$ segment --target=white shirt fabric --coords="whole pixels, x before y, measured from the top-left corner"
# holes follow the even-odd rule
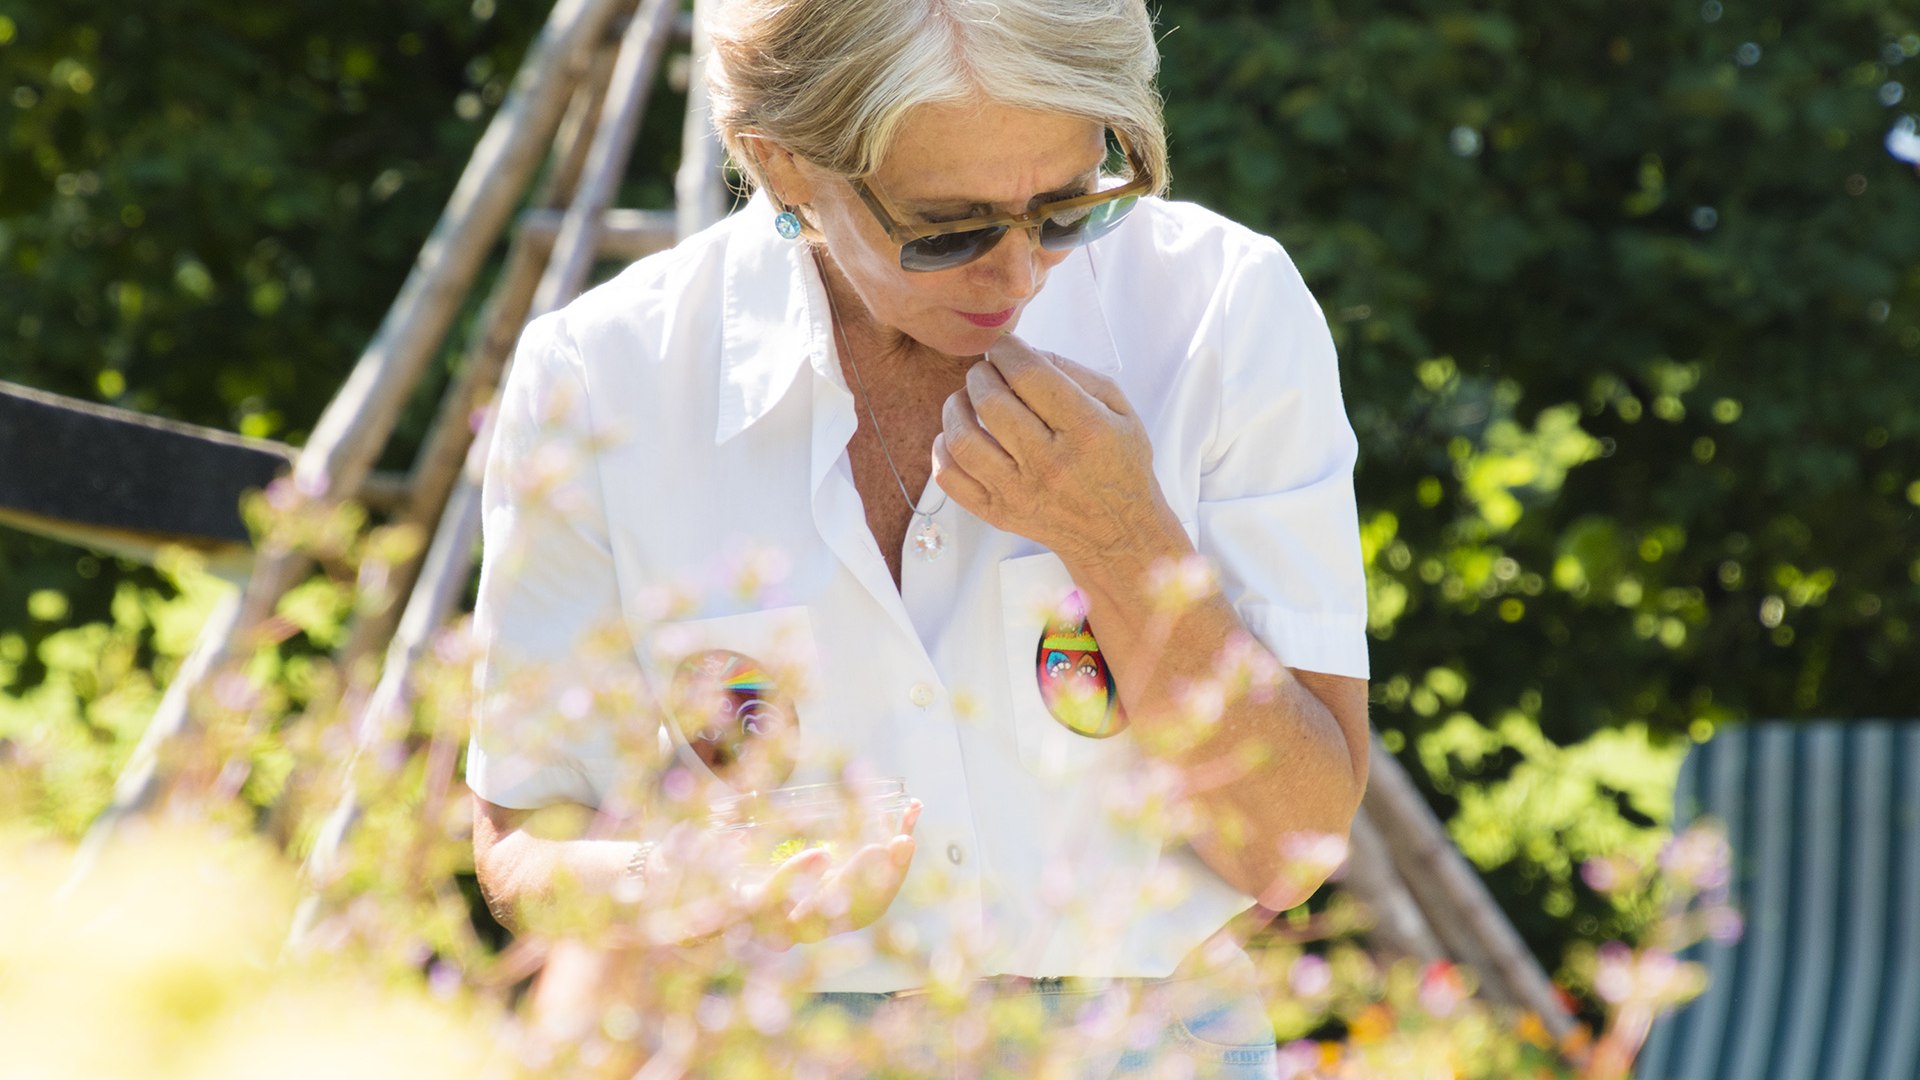
[[[924,805],[908,884],[881,922],[928,951],[958,939],[981,951],[983,974],[1161,977],[1252,900],[1227,885],[1190,850],[1117,825],[1110,806],[1137,755],[1131,731],[1096,741],[1052,718],[1036,687],[1037,595],[1073,587],[1061,560],[1031,540],[991,528],[948,499],[937,515],[949,546],[935,561],[904,553],[898,592],[867,524],[846,453],[857,405],[842,378],[823,285],[804,246],[776,235],[771,206],[759,196],[726,221],[629,269],[526,329],[504,390],[484,490],[485,555],[475,623],[482,659],[467,782],[482,799],[516,809],[568,802],[600,807],[637,764],[612,749],[623,731],[581,686],[625,682],[644,700],[670,678],[675,658],[703,648],[797,657],[812,666],[796,694],[803,759],[790,784],[833,779],[832,763],[852,760],[905,782]],[[1322,313],[1281,246],[1198,206],[1145,198],[1118,229],[1058,264],[1013,331],[1027,342],[1115,377],[1150,433],[1158,481],[1249,630],[1290,668],[1366,678],[1366,596],[1352,483],[1357,444],[1344,411],[1334,351]],[[906,964],[865,956],[870,929],[813,948],[818,990],[891,991],[924,983]],[[633,644],[598,652],[584,644],[624,622]],[[704,770],[669,722],[681,763]],[[543,664],[563,677],[518,682]],[[920,507],[938,507],[943,493],[930,483]]]

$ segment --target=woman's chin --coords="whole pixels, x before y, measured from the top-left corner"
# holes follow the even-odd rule
[[[939,332],[916,338],[922,344],[943,354],[958,357],[980,356],[1014,331],[1018,324],[1020,312],[1016,313],[1002,324],[991,327],[973,326],[956,316],[947,321],[955,325],[939,327]]]

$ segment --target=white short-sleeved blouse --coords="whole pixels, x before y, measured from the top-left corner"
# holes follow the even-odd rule
[[[776,235],[768,202],[758,197],[731,218],[624,273],[526,328],[503,393],[484,492],[485,553],[475,624],[483,658],[467,782],[481,798],[511,808],[600,803],[624,769],[605,721],[560,685],[535,704],[511,689],[519,673],[545,664],[584,681],[613,676],[658,693],[678,657],[706,648],[803,657],[812,672],[798,705],[803,760],[791,783],[830,778],[828,763],[855,760],[905,781],[924,806],[908,886],[881,922],[930,951],[956,939],[983,950],[985,974],[1160,977],[1252,900],[1226,884],[1189,850],[1116,825],[1109,804],[1135,754],[1130,733],[1092,740],[1055,721],[1037,688],[1036,650],[1043,627],[1035,596],[1072,588],[1061,560],[1031,540],[991,528],[949,500],[938,515],[949,548],[932,562],[906,554],[898,592],[865,519],[845,449],[857,425],[855,401],[841,378],[822,282],[804,247]],[[1146,198],[1117,230],[1058,264],[1013,331],[1028,342],[1114,376],[1150,432],[1158,481],[1250,631],[1292,669],[1366,677],[1365,592],[1352,481],[1357,444],[1344,411],[1333,347],[1322,313],[1280,245],[1196,206]],[[905,965],[861,956],[865,930],[820,955],[820,990],[889,991],[923,983]],[[611,657],[582,646],[589,634],[621,621],[634,628],[632,646]],[[590,718],[554,736],[551,711]],[[671,587],[685,596],[663,622],[662,594]],[[670,722],[681,760],[702,769]],[[744,567],[764,586],[737,588]]]

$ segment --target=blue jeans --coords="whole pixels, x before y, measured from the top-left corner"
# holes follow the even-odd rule
[[[1278,1080],[1274,1035],[1249,960],[1242,954],[1229,964],[1209,971],[1160,979],[1062,980],[988,980],[963,1002],[915,994],[831,993],[814,995],[800,1012],[802,1024],[835,1018],[870,1043],[867,1055],[845,1061],[840,1076],[1129,1078],[1176,1077],[1194,1080]]]

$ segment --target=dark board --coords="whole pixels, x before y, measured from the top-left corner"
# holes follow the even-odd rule
[[[290,464],[290,451],[284,447],[65,398],[0,382],[0,508],[77,525],[154,534],[204,542],[247,542],[249,538],[237,508],[242,492],[263,487]]]

